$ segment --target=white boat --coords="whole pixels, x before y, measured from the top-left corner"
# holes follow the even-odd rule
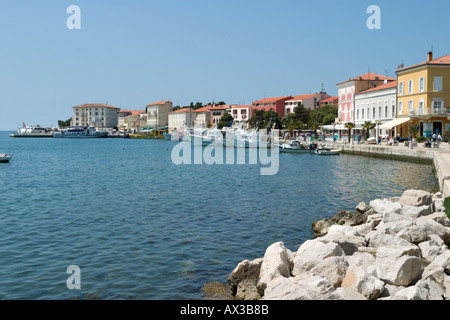
[[[0,163],[5,163],[10,161],[12,157],[12,155],[10,154],[0,154]]]
[[[56,138],[103,138],[107,136],[108,132],[103,131],[99,131],[94,128],[90,127],[70,127],[72,128],[58,130],[53,132],[53,137]]]
[[[310,153],[314,151],[315,150],[310,148],[312,147],[305,145],[307,144],[303,144],[296,140],[290,140],[289,142],[285,143],[283,143],[280,147],[280,152],[285,153]]]
[[[340,149],[330,149],[325,148],[321,149],[316,149],[315,152],[318,155],[339,155],[342,150]]]
[[[8,135],[11,137],[35,138],[51,138],[54,136],[53,135],[50,129],[41,127],[42,126],[36,125],[31,126],[27,127],[24,123],[22,128],[18,128],[18,129],[15,133]]]

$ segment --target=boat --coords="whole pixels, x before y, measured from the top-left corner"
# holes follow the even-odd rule
[[[318,155],[339,155],[342,150],[340,149],[336,149],[323,148],[319,149],[316,149],[315,152]]]
[[[18,129],[15,133],[8,135],[11,137],[18,138],[16,137],[31,138],[52,138],[53,134],[50,129],[41,127],[42,126],[36,125],[31,126],[27,127],[24,123],[22,128],[18,128]]]
[[[0,154],[0,163],[6,163],[10,161],[12,157],[12,155],[10,154]]]
[[[71,128],[57,130],[53,132],[53,137],[56,138],[102,138],[107,137],[108,133],[108,132],[103,131],[99,131],[92,127],[69,127]]]
[[[280,152],[285,153],[310,153],[314,151],[316,147],[312,146],[312,147],[302,143],[296,140],[291,140],[286,143],[283,143],[280,147]]]
[[[130,133],[129,136],[130,139],[166,139],[164,135],[164,132],[160,130],[156,130],[153,129],[149,130],[143,130],[139,132],[135,133]]]

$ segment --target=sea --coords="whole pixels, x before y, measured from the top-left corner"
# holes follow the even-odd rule
[[[354,211],[357,204],[379,198],[400,196],[407,189],[437,190],[437,184],[431,163],[420,163],[342,154],[338,156],[319,156],[312,154],[279,154],[279,169],[275,175],[261,175],[262,164],[245,163],[241,164],[174,164],[172,151],[179,143],[164,140],[116,139],[90,139],[10,138],[7,132],[0,132],[0,153],[13,153],[11,163],[0,163],[0,300],[67,300],[71,299],[136,300],[190,300],[203,298],[202,288],[205,283],[217,281],[225,283],[229,274],[242,260],[263,257],[267,247],[280,240],[292,251],[296,251],[301,244],[312,237],[312,222],[332,216],[340,210]]]

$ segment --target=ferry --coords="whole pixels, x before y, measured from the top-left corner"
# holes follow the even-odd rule
[[[18,128],[18,129],[15,133],[8,135],[11,137],[18,138],[16,137],[31,138],[52,138],[53,134],[50,129],[41,127],[42,126],[36,125],[31,126],[27,127],[24,122],[23,124],[23,128]]]
[[[107,137],[108,133],[108,132],[103,131],[99,131],[92,127],[69,127],[71,128],[57,130],[53,132],[53,137],[56,138],[102,138]]]

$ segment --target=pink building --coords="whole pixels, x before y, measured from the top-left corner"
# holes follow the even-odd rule
[[[355,95],[360,92],[373,88],[382,84],[386,81],[387,82],[395,81],[396,79],[388,77],[373,73],[369,73],[362,75],[337,84],[338,90],[339,101],[338,102],[338,117],[336,120],[337,125],[338,123],[344,124],[347,122],[354,122],[355,116]]]

